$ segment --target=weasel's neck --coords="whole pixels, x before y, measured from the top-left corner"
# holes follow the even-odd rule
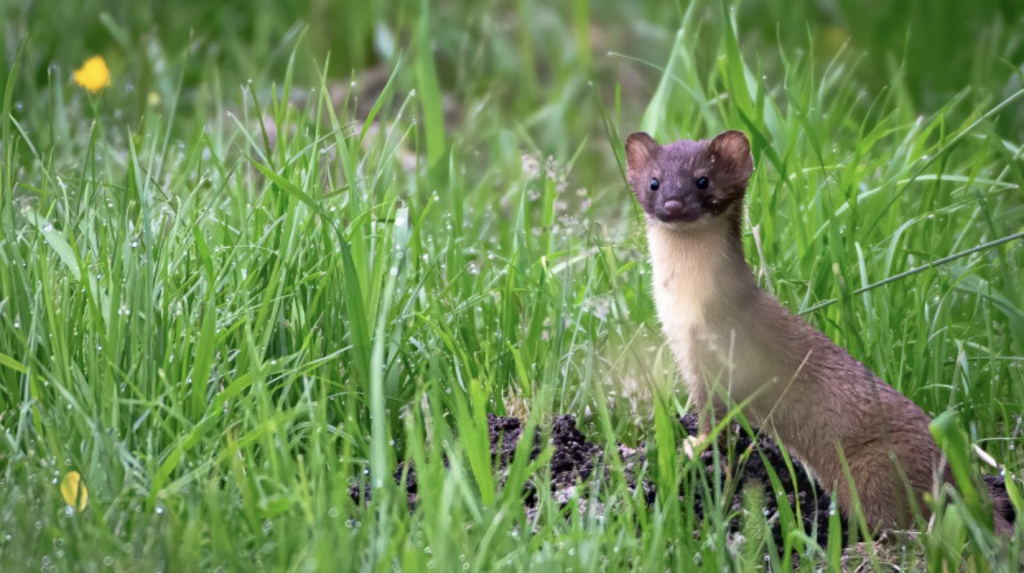
[[[734,311],[741,312],[744,305],[758,290],[754,275],[745,260],[741,241],[723,216],[679,229],[673,229],[658,223],[648,224],[648,240],[651,257],[655,296],[663,321],[667,318],[684,319],[680,314],[688,315],[686,322],[696,325]]]

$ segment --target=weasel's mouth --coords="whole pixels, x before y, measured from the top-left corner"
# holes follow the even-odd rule
[[[700,208],[688,208],[682,201],[676,200],[668,200],[653,210],[656,218],[665,223],[682,222],[693,222],[700,218],[701,212]]]

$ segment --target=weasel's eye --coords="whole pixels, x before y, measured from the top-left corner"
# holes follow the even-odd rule
[[[649,187],[651,191],[657,191],[660,187],[660,183],[658,179],[656,178],[652,178],[650,182]]]
[[[709,179],[706,177],[699,177],[695,182],[696,187],[701,190],[706,190],[709,186]]]

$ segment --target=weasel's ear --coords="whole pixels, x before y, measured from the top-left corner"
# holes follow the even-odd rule
[[[709,155],[715,170],[724,175],[729,179],[747,181],[753,172],[753,161],[749,142],[744,132],[733,130],[722,133],[713,139],[709,146]]]
[[[660,152],[661,147],[650,135],[644,132],[636,132],[629,135],[625,145],[627,164],[627,177],[631,185],[635,183],[637,177],[642,175],[646,170],[650,163],[656,159]]]

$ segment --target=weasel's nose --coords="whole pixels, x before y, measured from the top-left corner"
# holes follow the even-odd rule
[[[681,201],[677,200],[666,200],[663,205],[663,209],[666,215],[673,217],[681,215],[683,210],[683,205]]]

